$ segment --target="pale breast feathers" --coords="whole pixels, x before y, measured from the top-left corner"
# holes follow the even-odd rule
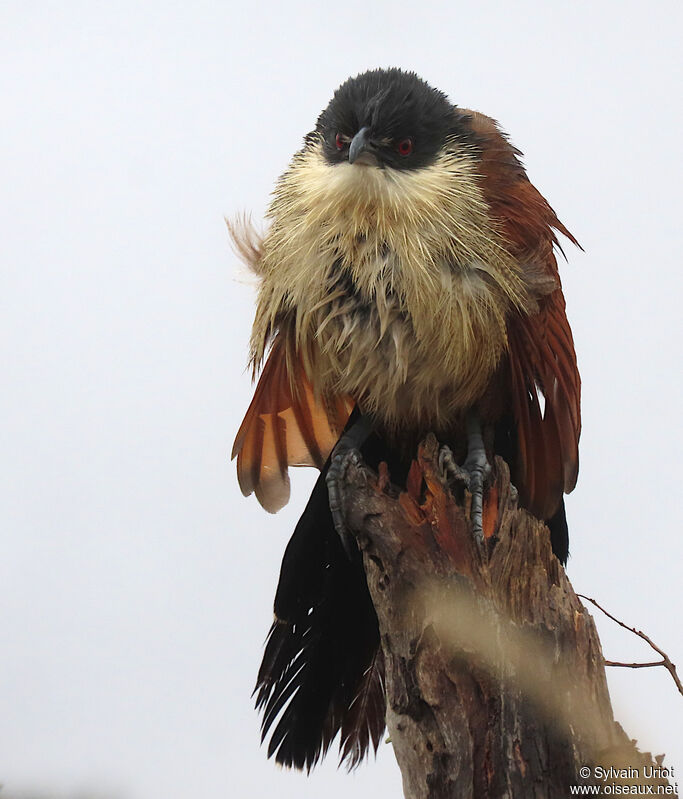
[[[432,164],[417,171],[367,168],[341,163],[330,166],[313,136],[278,182],[268,216],[271,225],[261,241],[247,230],[231,228],[239,252],[259,278],[258,302],[251,342],[251,365],[256,374],[274,340],[282,369],[265,369],[249,414],[241,429],[243,488],[259,484],[259,473],[272,488],[275,506],[288,494],[287,463],[318,463],[328,455],[338,430],[356,402],[387,429],[445,430],[453,418],[478,402],[512,344],[513,388],[521,394],[516,403],[522,419],[523,454],[549,425],[534,408],[522,407],[542,365],[531,365],[531,377],[519,378],[529,354],[521,351],[528,326],[512,321],[532,318],[559,287],[551,225],[566,233],[545,201],[529,183],[514,150],[489,118],[473,113],[472,124],[487,146],[482,156],[456,144],[443,150]],[[271,459],[247,462],[246,451],[257,452],[264,429],[276,431],[287,414],[282,403],[291,405],[286,445],[272,437]],[[571,399],[572,435],[554,431],[554,438],[579,440]],[[308,424],[299,432],[293,420],[317,418],[317,428]],[[267,372],[277,375],[277,385],[267,386]],[[575,468],[567,462],[565,476]],[[301,390],[302,375],[308,388]]]
[[[303,358],[307,374],[317,389],[362,397],[365,407],[393,427],[411,413],[425,421],[425,413],[436,419],[472,403],[482,391],[506,346],[506,315],[511,306],[526,311],[536,302],[527,284],[524,267],[511,256],[492,218],[477,177],[477,161],[465,152],[447,152],[419,173],[360,168],[347,164],[329,166],[317,145],[310,142],[279,181],[269,215],[272,224],[265,238],[258,270],[262,278],[252,340],[252,362],[260,364],[274,331],[285,328]]]

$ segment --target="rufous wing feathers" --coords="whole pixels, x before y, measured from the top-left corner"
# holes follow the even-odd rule
[[[275,513],[287,503],[290,495],[288,466],[315,466],[321,469],[340,435],[353,407],[353,401],[347,397],[324,398],[316,396],[300,362],[294,363],[294,374],[290,374],[282,336],[277,336],[261,374],[251,403],[235,439],[232,456],[237,458],[238,481],[242,492],[245,496],[255,493],[261,505],[270,512]]]

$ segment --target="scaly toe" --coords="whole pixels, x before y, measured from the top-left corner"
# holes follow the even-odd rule
[[[464,484],[466,488],[470,488],[471,475],[467,469],[457,464],[450,447],[443,445],[440,449],[438,463],[443,478],[447,482],[452,480]]]
[[[354,448],[340,450],[333,455],[326,477],[329,499],[329,505],[334,525],[347,555],[351,558],[357,544],[346,523],[344,515],[344,497],[343,484],[348,468],[352,465],[362,465],[362,457],[359,451]]]

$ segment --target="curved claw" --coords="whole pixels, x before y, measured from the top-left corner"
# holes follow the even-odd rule
[[[446,445],[442,445],[439,452],[438,461],[440,470],[445,481],[453,480],[462,483],[469,491],[471,480],[471,475],[465,468],[460,466],[456,461],[450,448]]]
[[[360,465],[363,461],[358,448],[362,446],[372,431],[372,424],[369,418],[355,410],[352,415],[344,432],[333,450],[325,479],[328,491],[330,509],[334,525],[347,555],[351,559],[354,551],[357,547],[357,543],[347,527],[344,516],[344,499],[342,486],[347,469],[351,464]]]
[[[347,555],[351,558],[353,552],[357,545],[346,524],[344,513],[344,497],[343,484],[346,473],[350,465],[359,465],[363,462],[360,452],[354,448],[339,448],[334,451],[325,479],[328,491],[330,509],[334,525]]]

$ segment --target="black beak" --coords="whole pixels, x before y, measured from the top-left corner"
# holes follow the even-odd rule
[[[360,129],[353,138],[350,144],[348,159],[350,164],[353,164],[362,154],[367,152],[371,153],[373,149],[369,138],[370,128],[366,126]]]

